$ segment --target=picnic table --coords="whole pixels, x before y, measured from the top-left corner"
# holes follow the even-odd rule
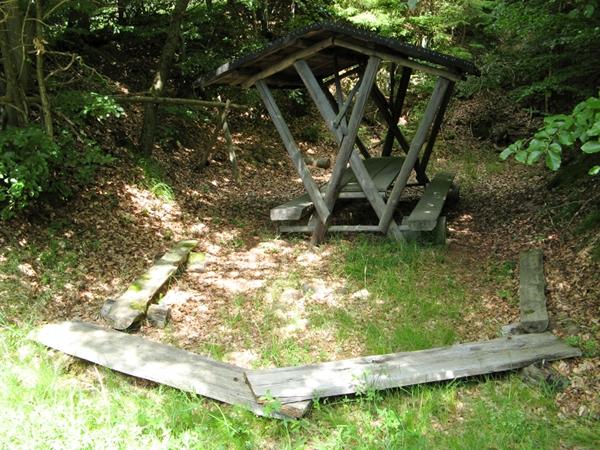
[[[421,231],[431,231],[442,223],[441,212],[453,182],[451,174],[441,174],[429,180],[427,168],[455,83],[469,74],[478,74],[478,70],[471,62],[345,25],[327,22],[306,27],[272,43],[260,50],[223,65],[198,81],[203,85],[223,84],[257,89],[306,191],[304,195],[271,209],[271,220],[284,222],[280,231],[311,232],[313,245],[322,242],[327,231],[356,231],[381,232],[401,241]],[[329,181],[319,187],[310,172],[275,99],[272,89],[294,89],[303,87],[307,90],[338,145],[338,150]],[[435,86],[416,131],[409,141],[398,125],[413,71],[420,71],[436,78]],[[373,100],[388,127],[380,157],[374,158],[357,134],[369,99]],[[339,199],[367,199],[378,218],[378,225],[332,225],[331,220],[335,204]],[[397,221],[395,214],[402,194],[414,172],[417,185],[426,186],[423,196],[411,214]],[[378,73],[383,64],[389,64],[389,94],[384,94],[377,84]],[[310,212],[311,216],[306,225],[291,225],[286,222],[300,220]],[[391,156],[394,142],[398,144],[404,156]]]

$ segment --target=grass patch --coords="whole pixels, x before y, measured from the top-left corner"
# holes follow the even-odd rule
[[[142,187],[148,190],[157,198],[166,202],[171,202],[175,201],[175,194],[162,166],[156,161],[150,158],[141,158],[137,161],[137,165],[142,169],[144,177],[142,183]]]
[[[58,242],[36,250],[35,256],[24,249],[5,251],[0,262],[0,305],[19,304],[15,310],[2,309],[4,315],[20,321],[0,319],[0,409],[4,414],[0,426],[0,448],[11,448],[345,448],[524,448],[593,447],[600,438],[598,423],[586,418],[559,419],[553,391],[527,385],[514,375],[474,379],[412,387],[379,392],[367,390],[360,396],[318,400],[309,418],[283,422],[256,417],[247,411],[116,373],[45,349],[25,339],[45,301],[67,283],[77,281],[77,250],[55,238]],[[465,288],[454,275],[457,268],[441,248],[404,246],[381,239],[366,237],[338,244],[336,274],[346,280],[347,291],[340,307],[321,304],[307,310],[311,328],[317,330],[333,327],[338,345],[359,342],[360,351],[372,353],[418,349],[451,343],[459,339],[452,329],[470,303]],[[314,360],[316,342],[302,338],[304,331],[282,339],[274,331],[286,321],[278,315],[283,297],[303,284],[303,273],[282,273],[259,297],[234,297],[224,322],[235,329],[260,356],[260,364],[297,364]],[[26,262],[35,262],[36,278],[49,280],[42,291],[24,281],[19,266]],[[221,360],[228,349],[219,341],[207,345],[201,351]],[[508,277],[512,265],[501,263],[490,270],[490,281]],[[245,311],[253,310],[255,323],[249,325]],[[371,294],[366,298],[352,295],[365,288]],[[258,326],[259,337],[252,334]]]

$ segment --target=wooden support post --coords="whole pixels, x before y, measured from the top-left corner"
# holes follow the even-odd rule
[[[392,117],[392,123],[397,124],[401,115],[410,79],[412,73],[412,69],[408,67],[403,67],[402,73],[402,77],[395,96],[391,113]],[[382,150],[381,157],[390,156],[392,151],[394,138],[394,134],[392,130],[388,129]],[[391,99],[394,95],[393,88],[390,93]]]
[[[239,182],[240,177],[235,150],[231,134],[229,128],[227,120],[227,116],[229,112],[229,107],[230,101],[226,100],[226,105],[222,113],[221,119],[222,127],[226,142],[228,151],[228,157],[231,165],[234,178],[236,182]]]
[[[437,112],[443,100],[445,93],[451,82],[444,78],[439,78],[416,133],[411,143],[410,148],[405,161],[397,177],[393,188],[387,203],[385,212],[379,223],[382,231],[386,231],[393,218],[393,214],[400,200],[400,196],[406,185],[411,172],[417,161],[419,153],[427,137],[429,130]]]
[[[333,135],[340,146],[340,154],[348,136],[344,136],[341,130],[334,126],[335,113],[330,104],[325,94],[308,65],[305,61],[298,61],[295,66],[313,100]],[[366,197],[379,217],[381,217],[385,209],[385,204],[380,195],[377,188],[364,165],[363,161],[355,151],[352,151],[350,158],[350,164],[355,176],[363,191]],[[395,223],[391,223],[390,232],[395,239],[402,239],[402,234],[398,229]],[[365,76],[358,93],[365,92],[365,84],[368,80]],[[353,111],[351,117],[355,119],[355,111]],[[330,184],[333,183],[333,175]],[[315,233],[318,229],[319,228],[315,228]]]
[[[344,137],[339,150],[325,197],[325,204],[331,212],[341,189],[340,182],[344,171],[352,154],[358,133],[358,129],[363,117],[369,95],[375,80],[380,61],[378,57],[370,57],[366,68],[361,79],[361,85],[356,97],[356,101],[348,125],[348,133]],[[319,85],[306,62],[301,60],[295,64],[296,69],[302,78],[305,84],[310,80],[310,86],[309,91],[319,109],[329,107],[329,103],[324,96],[315,97],[314,93],[322,91]],[[329,220],[322,220],[316,224],[311,240],[312,245],[321,243],[324,237],[328,224]]]
[[[256,84],[257,89],[270,115],[273,122],[281,137],[291,159],[299,175],[310,198],[314,204],[320,219],[323,222],[327,222],[329,218],[332,208],[327,206],[327,202],[323,198],[318,187],[314,181],[302,157],[302,155],[295,143],[292,135],[269,89],[263,80],[258,80]]]
[[[428,180],[426,173],[426,169],[436,140],[442,124],[445,113],[453,92],[454,84],[451,82],[445,94],[441,105],[438,111],[429,136],[428,141],[418,167],[417,172],[417,179],[421,182],[427,182]]]

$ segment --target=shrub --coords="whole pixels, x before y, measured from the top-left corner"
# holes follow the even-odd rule
[[[70,196],[76,188],[90,181],[97,166],[109,162],[112,158],[103,154],[94,142],[84,142],[84,147],[76,146],[71,135],[65,131],[58,136],[55,141],[51,140],[39,126],[30,126],[23,128],[8,128],[0,136],[0,218],[7,219],[29,206],[43,193],[53,194],[63,198]]]

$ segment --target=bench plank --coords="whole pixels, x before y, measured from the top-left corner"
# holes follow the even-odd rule
[[[543,252],[539,249],[534,249],[521,253],[520,258],[520,285],[519,289],[521,318],[521,327],[525,332],[536,333],[542,332],[547,329],[549,320],[546,305],[545,289],[546,285],[545,281],[543,265]]]
[[[246,375],[252,390],[260,402],[265,397],[271,396],[284,403],[333,396],[364,392],[369,389],[385,389],[505,371],[527,366],[542,360],[553,360],[580,356],[581,352],[577,349],[569,346],[550,333],[529,334],[426,350],[364,357],[312,365],[263,370],[247,371]]]
[[[447,196],[453,181],[454,175],[447,173],[438,173],[427,186],[423,195],[405,222],[412,231],[432,231],[436,226]]]
[[[74,321],[61,322],[63,323],[45,325],[33,332],[30,337],[37,342],[65,353],[109,368],[116,371],[197,394],[234,405],[240,405],[259,415],[266,415],[262,406],[257,403],[245,379],[244,369],[205,357],[168,345],[150,341],[141,337],[103,328],[98,325]],[[310,402],[303,402],[289,406],[286,410],[296,410],[295,416],[308,409]],[[276,414],[276,418],[285,418],[283,414]]]
[[[177,243],[175,247],[163,256],[143,275],[139,278],[117,299],[108,307],[102,309],[106,312],[103,316],[114,329],[125,330],[143,318],[146,312],[148,305],[159,290],[187,259],[189,253],[197,244],[197,240],[184,240]]]

